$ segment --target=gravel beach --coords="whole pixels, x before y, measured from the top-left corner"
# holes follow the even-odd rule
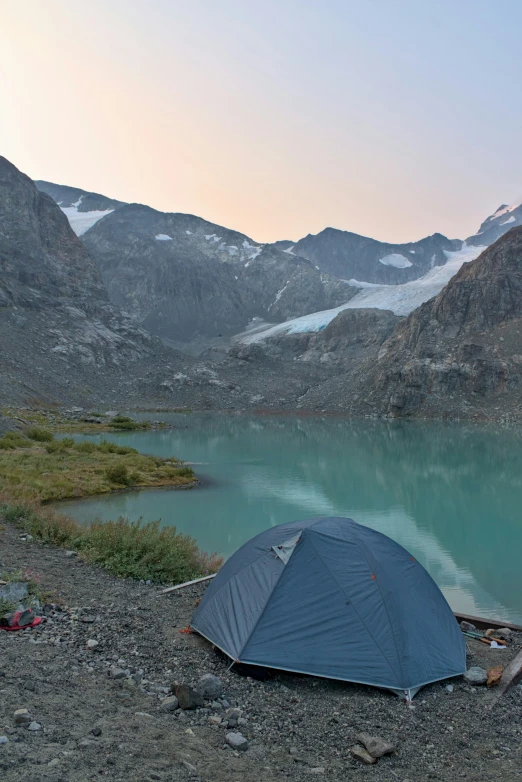
[[[409,706],[393,694],[368,687],[287,674],[277,674],[260,682],[229,670],[230,661],[199,636],[183,632],[206,585],[201,584],[163,596],[157,586],[116,578],[61,549],[24,541],[18,530],[7,526],[0,533],[0,571],[26,569],[37,573],[43,589],[55,591],[41,612],[47,619],[39,627],[16,632],[0,632],[0,779],[10,782],[81,782],[105,777],[113,781],[142,782],[149,780],[204,780],[208,782],[270,782],[277,779],[373,780],[415,782],[423,780],[522,781],[522,688],[516,687],[499,701],[485,686],[471,686],[461,677],[425,687]],[[468,666],[492,667],[505,664],[519,651],[522,639],[519,633],[502,652],[470,639]],[[351,754],[362,732],[391,743],[394,751],[368,766]],[[204,687],[200,680],[206,674],[208,688],[201,708],[176,709],[177,699],[188,706]],[[14,717],[17,709],[27,709],[28,713]]]

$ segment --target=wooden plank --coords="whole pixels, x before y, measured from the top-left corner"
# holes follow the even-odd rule
[[[522,625],[513,624],[508,622],[504,622],[499,620],[487,619],[470,615],[463,614],[455,612],[455,616],[458,622],[464,620],[470,622],[480,629],[487,629],[492,628],[494,629],[507,628],[515,632],[522,632]]]
[[[213,579],[217,574],[213,574],[211,575],[196,579],[176,585],[167,588],[161,591],[159,594],[164,594],[190,586],[196,584]]]

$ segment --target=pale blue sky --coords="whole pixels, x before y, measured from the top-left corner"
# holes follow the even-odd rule
[[[126,200],[139,200],[161,209],[191,212],[244,232],[259,241],[299,237],[329,225],[392,241],[409,241],[437,231],[462,238],[476,230],[480,222],[501,204],[522,197],[522,46],[522,0],[358,0],[299,0],[91,0],[83,2],[25,0],[15,3],[2,0],[4,22],[0,31],[0,65],[7,76],[0,83],[0,151],[29,175],[96,190]]]

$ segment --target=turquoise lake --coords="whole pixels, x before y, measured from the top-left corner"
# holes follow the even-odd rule
[[[331,417],[277,417],[205,414],[155,414],[151,417],[174,424],[174,429],[110,435],[106,438],[158,456],[176,456],[192,463],[203,485],[191,491],[150,490],[115,494],[94,499],[61,503],[62,509],[82,522],[119,517],[157,519],[195,537],[202,549],[228,556],[248,539],[269,526],[296,519],[325,515],[348,516],[388,535],[408,549],[429,571],[455,611],[522,623],[522,431],[513,428],[455,423],[353,420]]]

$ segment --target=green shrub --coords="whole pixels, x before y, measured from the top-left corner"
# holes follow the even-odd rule
[[[135,522],[130,522],[126,519],[120,517],[117,521],[97,522],[93,523],[79,545],[88,561],[103,565],[118,576],[165,582],[179,583],[197,576],[211,560],[200,553],[194,538],[178,533],[174,527],[160,528],[159,521],[144,524],[141,519]],[[219,565],[219,560],[213,559],[214,564]]]
[[[131,482],[131,478],[128,469],[126,465],[122,463],[119,463],[112,466],[106,470],[106,476],[109,481],[114,484],[128,486]]]
[[[37,442],[50,442],[54,440],[54,436],[50,431],[40,427],[34,426],[26,429],[25,433],[28,438]]]
[[[97,447],[95,443],[87,441],[83,442],[74,444],[75,449],[79,452],[88,453],[92,453],[96,451]]]
[[[0,449],[5,450],[13,450],[17,448],[31,447],[32,442],[18,432],[6,432],[0,439]]]
[[[28,502],[18,503],[4,501],[0,503],[0,515],[6,522],[10,522],[44,542],[79,550],[83,558],[106,568],[118,576],[162,582],[178,583],[217,571],[223,562],[217,555],[208,555],[200,551],[195,540],[188,536],[178,533],[175,527],[160,528],[159,521],[144,524],[141,519],[135,522],[120,517],[117,521],[97,521],[90,526],[81,526],[72,519]]]

